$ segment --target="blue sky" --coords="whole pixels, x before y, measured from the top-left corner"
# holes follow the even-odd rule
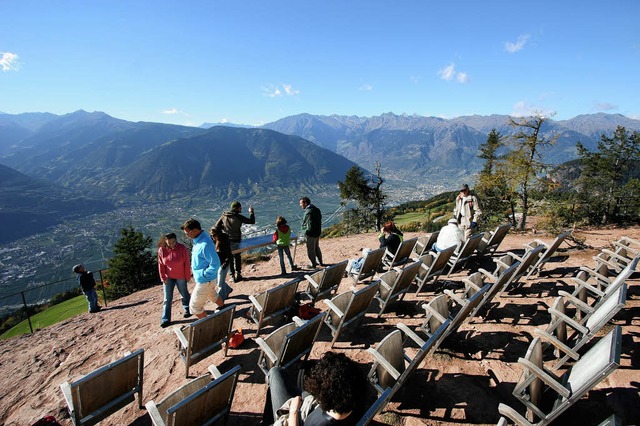
[[[102,111],[120,119],[192,125],[214,122],[261,124],[299,113],[371,116],[391,112],[450,118],[465,115],[553,113],[558,120],[595,112],[617,113],[640,119],[640,26],[640,0],[526,1],[394,1],[320,0],[270,1],[56,0],[0,0],[0,111],[7,113],[44,112],[63,114],[77,110]]]

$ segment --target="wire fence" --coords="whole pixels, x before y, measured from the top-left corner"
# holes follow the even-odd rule
[[[39,307],[46,306],[51,299],[60,294],[69,292],[77,289],[79,292],[79,284],[76,278],[65,279],[41,285],[27,288],[21,291],[0,297],[0,317],[2,320],[2,326],[0,329],[0,334],[25,320],[28,322],[30,333],[39,328],[38,324],[32,324],[32,317],[40,311]],[[106,269],[101,269],[94,272],[94,277],[96,281],[96,289],[102,302],[107,306],[107,298],[104,285],[104,279],[103,275]]]

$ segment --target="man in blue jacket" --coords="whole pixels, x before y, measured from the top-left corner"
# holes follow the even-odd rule
[[[191,272],[196,285],[192,293],[189,308],[191,313],[198,318],[203,318],[208,316],[204,310],[204,306],[207,300],[211,300],[219,308],[223,306],[224,302],[219,296],[216,287],[217,272],[220,266],[219,258],[216,252],[215,245],[208,233],[202,231],[200,223],[194,219],[189,219],[182,225],[182,229],[187,237],[192,239],[193,243],[191,257]]]

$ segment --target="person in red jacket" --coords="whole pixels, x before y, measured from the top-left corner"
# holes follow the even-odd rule
[[[192,316],[189,309],[190,297],[187,286],[187,281],[191,278],[190,257],[188,251],[184,245],[177,242],[176,233],[169,233],[160,239],[158,246],[158,262],[159,274],[164,287],[163,309],[161,323],[161,327],[165,328],[171,324],[171,312],[174,289],[176,285],[182,298],[182,303],[184,311],[184,318]]]
[[[276,223],[277,229],[273,235],[272,241],[276,243],[279,256],[281,275],[286,275],[286,272],[284,258],[285,253],[287,257],[291,271],[297,270],[292,258],[290,248],[291,230],[287,223],[286,219],[281,216],[277,216]]]

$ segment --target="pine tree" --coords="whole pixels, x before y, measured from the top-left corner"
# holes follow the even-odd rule
[[[109,284],[109,290],[112,297],[122,297],[159,282],[156,257],[151,250],[152,238],[145,236],[142,232],[136,231],[131,226],[121,229],[121,238],[114,244],[114,255],[108,262],[109,268],[105,276]]]
[[[382,225],[386,211],[385,206],[385,202],[387,195],[382,191],[381,187],[385,180],[381,177],[380,164],[376,162],[376,175],[369,178],[365,177],[364,170],[357,166],[354,166],[348,170],[345,176],[345,180],[338,183],[342,205],[346,205],[348,201],[355,201],[356,207],[349,209],[344,213],[343,218],[348,232],[360,232],[368,230],[372,228],[376,229],[380,229]]]

